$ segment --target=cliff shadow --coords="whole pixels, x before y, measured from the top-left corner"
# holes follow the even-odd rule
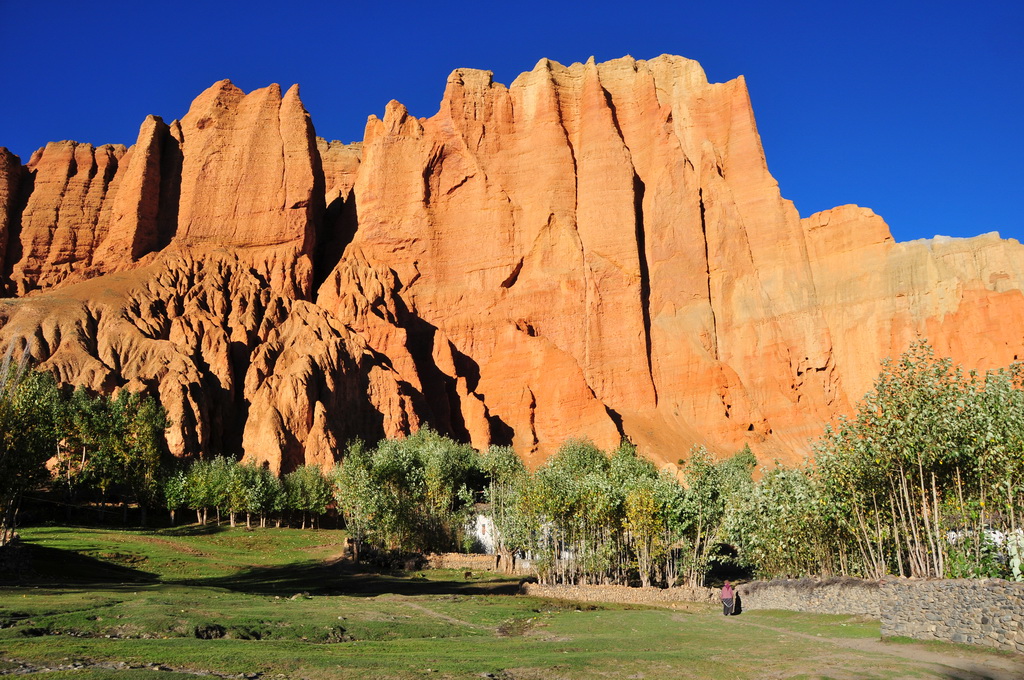
[[[23,257],[23,247],[21,242],[22,226],[22,216],[32,193],[34,189],[36,171],[30,171],[22,165],[15,193],[15,199],[10,207],[6,247],[0,255],[3,259],[1,268],[4,293],[8,296],[16,295],[11,278],[14,266]]]
[[[322,218],[318,222],[315,230],[313,256],[313,292],[317,291],[340,261],[345,250],[354,237],[358,228],[358,208],[354,190],[350,190],[347,196],[338,196],[327,205]]]
[[[153,250],[160,251],[170,244],[177,232],[182,179],[183,155],[179,140],[167,131],[161,140],[160,159],[160,181],[156,229]]]
[[[477,392],[481,375],[480,366],[473,358],[462,352],[439,332],[438,328],[409,309],[400,295],[394,295],[399,325],[407,332],[407,347],[415,365],[422,387],[422,392],[413,390],[414,406],[428,424],[441,434],[449,436],[458,441],[468,443],[471,437],[462,412],[462,398],[458,393],[457,382],[460,378],[465,380],[467,390],[481,399],[486,407],[486,396]],[[511,445],[515,434],[514,430],[498,416],[488,411],[486,415],[491,445]],[[438,367],[434,359],[434,351],[438,342],[447,343],[456,375],[450,376]],[[399,291],[403,284],[399,281]]]

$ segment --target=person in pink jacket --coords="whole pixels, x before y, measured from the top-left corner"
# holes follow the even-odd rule
[[[723,605],[723,615],[728,616],[734,614],[735,606],[735,593],[730,581],[726,580],[722,588],[720,597]]]

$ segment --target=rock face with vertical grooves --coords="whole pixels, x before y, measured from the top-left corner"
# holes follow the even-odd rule
[[[658,462],[672,464],[696,442],[726,454],[747,444],[764,459],[799,460],[828,419],[846,411],[869,388],[882,358],[897,354],[918,336],[972,368],[1002,366],[1024,355],[1024,249],[996,235],[895,244],[884,221],[867,209],[847,205],[801,219],[768,171],[744,81],[710,84],[696,61],[666,55],[646,62],[630,58],[565,66],[544,59],[506,88],[482,70],[453,71],[437,115],[416,119],[397,101],[369,120],[363,142],[347,145],[318,138],[294,87],[283,95],[276,85],[246,94],[225,80],[200,95],[180,122],[147,117],[132,148],[59,142],[37,152],[27,165],[0,149],[0,240],[4,239],[5,285],[14,296],[0,303],[1,341],[25,336],[39,362],[64,380],[100,390],[145,389],[158,395],[172,417],[167,439],[177,455],[239,453],[284,472],[304,463],[329,465],[351,437],[399,436],[426,424],[475,445],[510,444],[536,465],[569,437],[588,437],[604,448],[626,436]]]
[[[49,144],[35,153],[27,165],[28,174],[32,179],[31,194],[20,217],[20,257],[13,266],[11,281],[18,296],[40,288],[46,288],[92,275],[92,257],[99,243],[106,235],[107,223],[101,218],[125,148],[119,145],[105,145],[95,148],[90,144],[64,141]]]

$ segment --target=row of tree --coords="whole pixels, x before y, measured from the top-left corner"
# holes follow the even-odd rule
[[[294,513],[301,518],[301,528],[306,529],[307,523],[314,528],[319,517],[326,513],[333,499],[331,486],[319,467],[303,465],[281,479],[266,467],[254,464],[244,464],[232,458],[219,456],[208,460],[199,459],[169,475],[165,480],[163,496],[173,524],[178,510],[187,509],[195,511],[197,524],[207,524],[211,509],[215,515],[214,521],[220,525],[223,513],[227,515],[231,527],[235,527],[238,515],[244,515],[246,526],[251,528],[254,518],[258,518],[260,527],[266,527],[268,518],[275,518],[279,527],[284,514]]]
[[[340,463],[327,471],[305,465],[279,480],[267,469],[222,458],[196,462],[168,478],[164,493],[169,511],[195,510],[197,522],[206,523],[210,511],[227,514],[234,526],[236,513],[259,518],[262,526],[268,517],[293,513],[314,518],[332,508],[341,513],[358,552],[366,547],[378,552],[424,552],[474,549],[477,540],[471,519],[479,512],[492,517],[497,549],[510,564],[514,554],[531,560],[544,582],[674,583],[679,578],[698,584],[715,557],[721,520],[732,498],[750,490],[755,459],[749,450],[718,463],[702,448],[695,451],[685,466],[686,486],[659,471],[627,444],[608,454],[586,441],[569,441],[542,467],[531,474],[510,447],[493,447],[482,453],[425,428],[405,439],[380,441],[373,449],[355,441]]]
[[[747,449],[728,459],[715,461],[703,447],[694,449],[682,469],[683,481],[659,472],[651,462],[637,456],[634,448],[626,443],[607,455],[587,441],[570,441],[534,473],[525,470],[508,449],[489,452],[491,477],[487,492],[497,533],[497,547],[500,553],[526,555],[532,562],[542,583],[608,583],[673,584],[679,581],[700,585],[713,561],[724,557],[721,531],[723,516],[751,487],[756,458]]]
[[[302,527],[315,526],[322,515],[330,511],[340,512],[357,545],[364,544],[380,550],[418,551],[449,550],[471,547],[465,525],[475,503],[483,492],[485,474],[480,466],[481,454],[467,445],[459,444],[426,428],[402,440],[384,440],[371,450],[358,440],[350,445],[342,463],[328,470],[305,465],[279,478],[266,467],[222,457],[188,463],[167,477],[162,493],[173,520],[179,509],[195,511],[197,523],[207,523],[211,510],[219,524],[223,513],[234,527],[238,514],[244,514],[249,527],[255,517],[263,527],[271,517],[279,524],[284,516],[293,516]]]

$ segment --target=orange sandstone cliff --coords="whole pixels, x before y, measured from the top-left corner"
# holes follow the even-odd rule
[[[747,444],[762,457],[796,461],[830,418],[846,411],[869,388],[882,358],[900,353],[918,335],[971,368],[1004,365],[1024,355],[1024,249],[996,235],[895,244],[881,217],[849,205],[801,219],[768,171],[744,81],[710,84],[697,62],[677,57],[564,65],[545,60],[506,87],[481,70],[457,70],[450,76],[438,114],[420,120],[395,101],[368,122],[363,142],[349,145],[318,139],[294,87],[282,96],[276,85],[246,94],[224,80],[200,95],[180,123],[147,117],[132,148],[59,142],[38,151],[26,165],[0,148],[0,238],[8,298],[0,302],[0,341],[27,338],[35,358],[62,380],[99,390],[146,389],[158,395],[172,417],[167,439],[176,454],[240,453],[284,472],[304,462],[329,465],[351,437],[397,436],[426,424],[479,447],[508,443],[536,464],[567,438],[585,436],[608,448],[626,436],[661,464],[677,461],[696,442],[726,454]]]

